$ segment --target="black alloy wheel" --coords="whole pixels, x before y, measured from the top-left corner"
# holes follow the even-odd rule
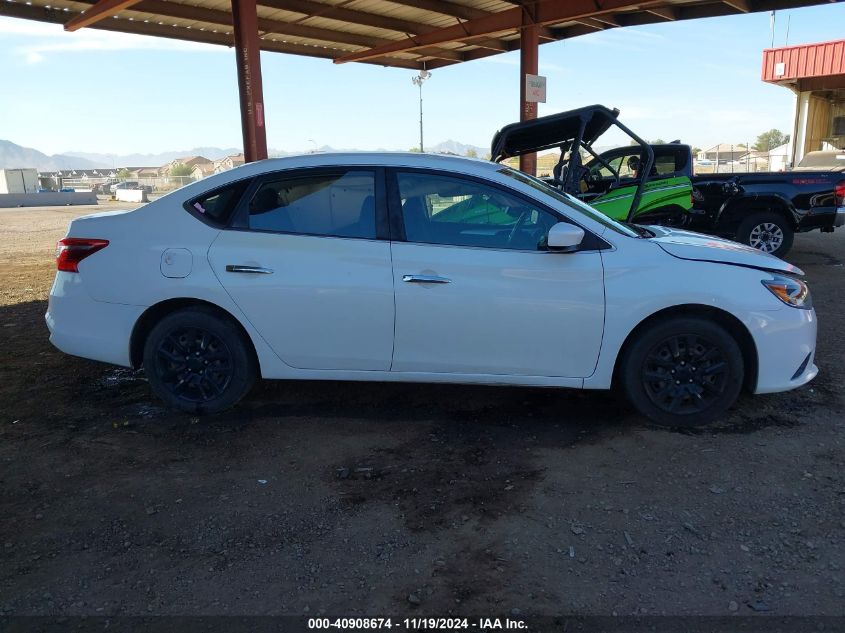
[[[681,415],[696,414],[706,411],[725,390],[728,368],[722,350],[711,342],[700,336],[691,334],[672,336],[658,343],[646,357],[642,377],[643,388],[651,401],[662,410],[668,413]]]
[[[162,383],[175,397],[193,403],[205,403],[222,394],[231,382],[233,371],[233,361],[229,348],[220,338],[205,330],[195,327],[182,327],[172,331],[161,340],[156,351],[156,365],[154,370],[161,377]]]
[[[231,317],[211,307],[197,306],[179,310],[163,317],[150,331],[145,341],[143,361],[149,382],[155,393],[171,407],[195,413],[214,413],[231,407],[247,394],[256,380],[258,369],[254,351],[245,333]]]
[[[655,321],[637,333],[620,360],[618,378],[629,400],[639,412],[658,424],[673,427],[691,427],[706,424],[716,419],[736,402],[742,388],[745,370],[742,353],[736,340],[725,328],[709,319],[695,316],[675,316]]]

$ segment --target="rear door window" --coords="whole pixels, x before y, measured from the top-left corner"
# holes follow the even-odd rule
[[[294,234],[372,239],[376,238],[375,172],[370,170],[345,170],[331,173],[309,174],[295,174],[277,177],[269,176],[258,188],[249,201],[248,218],[248,227],[253,230]]]

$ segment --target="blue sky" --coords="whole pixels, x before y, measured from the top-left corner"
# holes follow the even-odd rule
[[[0,58],[6,61],[0,105],[0,137],[53,154],[71,150],[110,153],[155,152],[205,146],[240,147],[241,136],[233,49],[89,30],[65,34],[59,26],[0,17]],[[761,52],[772,43],[768,12],[612,30],[545,45],[540,47],[540,73],[548,77],[548,102],[539,106],[540,115],[595,103],[621,108],[623,121],[646,138],[676,139],[706,148],[718,142],[753,142],[758,133],[774,127],[790,132],[794,97],[789,90],[760,82]],[[262,59],[269,146],[287,151],[308,150],[314,147],[408,149],[418,143],[418,93],[411,81],[414,71],[357,64],[334,65],[329,61],[264,52]],[[486,147],[496,129],[518,118],[518,52],[436,70],[424,87],[426,145],[450,139]],[[788,18],[790,45],[842,38],[845,3],[777,12],[775,46],[784,45]]]

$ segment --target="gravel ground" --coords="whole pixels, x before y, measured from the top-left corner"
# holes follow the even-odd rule
[[[66,356],[49,346],[43,315],[54,268],[52,251],[70,219],[91,209],[69,208],[0,210],[0,456],[0,615],[173,615],[252,614],[436,616],[480,614],[845,615],[845,463],[842,383],[845,233],[799,235],[790,260],[806,270],[820,318],[819,376],[810,386],[791,393],[743,399],[721,423],[708,429],[682,433],[650,427],[611,394],[530,389],[396,384],[262,383],[237,410],[219,416],[195,418],[162,410],[141,374]]]

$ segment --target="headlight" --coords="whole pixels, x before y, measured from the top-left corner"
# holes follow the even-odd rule
[[[773,275],[773,279],[767,279],[760,281],[771,293],[784,303],[790,306],[803,309],[812,309],[812,300],[808,286],[802,280],[790,277],[778,275]]]

